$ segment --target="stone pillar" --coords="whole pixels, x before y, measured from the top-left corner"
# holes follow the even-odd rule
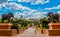
[[[53,23],[49,23],[49,27],[48,34],[50,36],[60,36],[60,23],[59,22],[55,23],[51,22]]]
[[[0,23],[0,36],[9,36],[16,35],[17,34],[17,30],[15,29],[11,29],[12,25],[12,23]]]
[[[57,23],[49,23],[49,29],[53,30],[54,29],[60,29],[60,23],[59,22]]]
[[[59,22],[60,20],[60,13],[59,15]]]

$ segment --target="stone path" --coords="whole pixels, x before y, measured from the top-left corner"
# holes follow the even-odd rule
[[[42,34],[37,31],[36,30],[36,35],[35,33],[35,29],[31,27],[32,28],[29,28],[22,33],[14,36],[0,36],[1,37],[51,37],[51,36],[46,36]],[[58,36],[54,36],[56,37]],[[53,36],[52,37],[55,37]],[[60,37],[60,36],[59,35],[59,37]]]
[[[22,34],[19,34],[16,37],[42,37],[43,36],[36,33],[35,35],[35,29],[34,28],[29,28],[23,32]],[[14,37],[15,37],[15,36]]]

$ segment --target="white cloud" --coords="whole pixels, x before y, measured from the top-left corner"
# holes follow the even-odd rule
[[[37,0],[35,4],[41,4],[39,3],[44,4],[49,2],[49,0],[44,1],[46,0]]]
[[[60,5],[56,6],[58,7],[47,8],[44,9],[46,10],[51,10],[56,9],[60,9]]]
[[[29,17],[27,18],[39,19],[44,18],[42,17],[47,17],[44,15],[48,13],[46,12],[36,12]]]
[[[1,9],[1,5],[0,3],[0,7]]]
[[[18,1],[16,0],[8,0],[8,2],[11,1]]]
[[[14,12],[14,17],[16,18],[20,18],[20,15],[23,13],[18,12]]]
[[[49,0],[18,0],[18,2],[30,2],[32,4],[41,4],[39,3],[44,4],[49,2]]]
[[[0,4],[5,3],[9,0],[0,0]]]
[[[7,9],[16,10],[20,10],[24,12],[14,12],[14,17],[20,18],[21,13],[24,17],[30,18],[39,19],[45,17],[44,14],[46,14],[46,12],[40,12],[36,10],[31,9],[28,7],[23,6],[20,4],[16,4],[18,3],[10,2],[12,3],[8,3],[5,5],[4,3],[3,7],[4,5]]]
[[[32,14],[37,10],[30,10],[28,11],[24,11],[23,14],[27,15],[27,16]]]
[[[2,0],[4,1],[0,0],[0,10],[1,8],[6,6],[8,0]]]
[[[3,3],[1,4],[0,5],[0,9],[1,11],[2,7],[5,7],[7,3]]]
[[[24,16],[28,16],[32,14],[36,11],[38,10],[29,9],[31,8],[20,5],[22,4],[12,3],[8,3],[6,6],[7,9],[18,10],[20,10],[24,12],[20,13],[22,12],[17,12],[15,13],[15,17],[18,17],[16,16],[20,17],[21,14]],[[25,11],[23,10],[27,10]]]
[[[14,15],[15,17],[20,18],[21,14],[22,15],[25,17],[27,17],[28,15],[30,19],[30,17],[29,15],[33,14],[35,11],[36,10],[31,10],[29,11],[24,11],[23,13],[19,12],[15,12]],[[33,16],[32,15],[32,17],[33,17]]]
[[[58,14],[60,14],[60,11],[57,11]]]
[[[6,5],[7,10],[8,9],[17,10],[30,10],[30,8],[22,6],[23,5],[19,4],[13,2]]]

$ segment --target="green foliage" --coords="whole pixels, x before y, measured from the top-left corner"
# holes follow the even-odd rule
[[[13,29],[18,29],[18,23],[13,23],[12,28]]]
[[[18,29],[21,29],[21,25],[19,23],[18,25]]]
[[[2,23],[2,19],[0,17],[0,23]]]
[[[58,14],[54,14],[53,21],[54,22],[58,22],[59,20],[59,15]]]
[[[29,26],[28,25],[27,21],[22,19],[21,22],[22,22],[22,26],[27,27],[25,26]]]
[[[47,15],[49,18],[50,22],[59,22],[59,14],[55,13],[57,14],[53,14],[53,12],[49,12]]]
[[[19,28],[18,24],[19,24],[17,19],[13,20],[10,20],[10,23],[14,24],[12,25],[12,29],[19,29],[18,26]]]
[[[7,23],[8,21],[9,20],[4,20],[4,23]]]
[[[15,19],[16,20],[11,20],[9,21],[13,24],[12,29],[21,29],[19,28],[24,27],[28,26],[28,22],[27,24],[26,20],[22,19],[20,19],[20,21],[19,20]],[[21,22],[21,24],[19,23],[20,22]]]
[[[45,17],[41,19],[38,25],[38,26],[42,28],[46,28],[47,30],[48,27],[49,19]]]

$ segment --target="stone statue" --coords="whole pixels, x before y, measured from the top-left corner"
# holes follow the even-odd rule
[[[14,17],[12,13],[7,14],[9,15],[5,14],[3,14],[2,17],[2,22],[4,22],[4,20],[8,20],[9,23],[11,17]]]

